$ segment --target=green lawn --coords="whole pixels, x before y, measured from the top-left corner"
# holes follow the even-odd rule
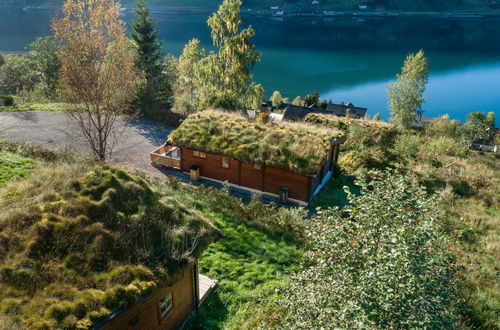
[[[254,328],[260,326],[272,326],[274,321],[268,318],[275,313],[273,301],[278,297],[277,290],[287,284],[289,272],[298,268],[302,257],[301,244],[281,234],[258,228],[258,222],[252,225],[252,215],[245,214],[239,200],[220,191],[207,188],[196,188],[188,186],[184,187],[167,188],[170,192],[211,218],[213,223],[224,235],[222,239],[208,248],[200,259],[200,273],[218,280],[218,287],[207,299],[198,314],[190,324],[189,328],[200,329],[243,328]]]
[[[312,211],[319,207],[326,208],[334,206],[338,206],[340,207],[344,206],[348,203],[347,194],[343,187],[348,187],[352,193],[359,193],[359,188],[354,185],[354,177],[342,174],[337,177],[332,177],[328,183],[324,186],[312,200],[309,204],[309,209]]]
[[[56,112],[60,112],[64,111],[67,107],[67,104],[63,103],[50,103],[40,104],[34,103],[31,103],[27,104],[15,104],[17,105],[6,107],[8,106],[0,106],[0,112],[3,111],[39,111]]]
[[[30,172],[34,169],[35,165],[35,161],[32,160],[13,153],[0,151],[0,186],[7,182],[7,181],[20,179],[26,176]]]

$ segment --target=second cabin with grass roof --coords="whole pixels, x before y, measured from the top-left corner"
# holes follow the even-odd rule
[[[178,329],[198,307],[214,282],[198,273],[197,261],[204,249],[222,236],[202,214],[188,207],[175,197],[158,191],[140,177],[132,176],[118,169],[78,164],[63,164],[42,168],[25,180],[2,187],[0,198],[0,329]]]
[[[340,130],[326,128],[308,124],[269,121],[265,122],[255,121],[234,113],[211,110],[191,115],[181,126],[171,133],[166,144],[153,152],[151,158],[153,165],[162,165],[188,172],[198,173],[202,177],[231,184],[264,193],[279,198],[281,202],[290,201],[304,205],[308,203],[312,198],[332,176],[334,166],[338,158],[340,145],[346,140]]]

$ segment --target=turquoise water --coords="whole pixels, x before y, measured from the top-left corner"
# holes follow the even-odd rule
[[[389,115],[385,90],[387,84],[400,69],[405,55],[423,48],[430,60],[430,79],[425,96],[426,102],[423,108],[426,116],[436,116],[448,113],[451,117],[463,120],[468,112],[475,111],[495,111],[500,118],[500,20],[488,19],[369,19],[340,18],[323,20],[319,19],[304,19],[282,20],[267,18],[244,17],[244,22],[255,27],[256,35],[254,40],[263,58],[254,69],[254,80],[264,86],[269,96],[275,89],[291,99],[298,95],[302,96],[317,89],[325,99],[331,99],[336,102],[344,101],[368,108],[370,116],[380,112],[385,119]],[[48,10],[34,10],[24,11],[19,8],[0,7],[0,51],[23,51],[25,46],[36,37],[50,34],[50,19],[57,12]],[[165,50],[176,55],[180,53],[185,42],[192,38],[199,38],[205,47],[210,48],[209,30],[206,25],[206,15],[176,15],[154,14],[165,43]],[[133,15],[127,14],[124,19],[129,20]]]

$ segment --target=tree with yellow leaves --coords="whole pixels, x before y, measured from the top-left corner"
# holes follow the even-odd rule
[[[61,63],[61,95],[64,100],[72,105],[68,111],[68,115],[76,121],[92,151],[99,159],[104,160],[110,156],[114,143],[114,133],[115,123],[118,116],[125,113],[135,96],[139,75],[135,66],[137,51],[133,43],[128,40],[125,35],[125,23],[120,19],[121,13],[120,4],[112,0],[67,0],[64,5],[64,15],[59,19],[54,21],[52,27],[56,39],[61,45],[60,59]]]

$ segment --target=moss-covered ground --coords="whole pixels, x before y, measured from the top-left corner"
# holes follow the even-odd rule
[[[104,254],[105,259],[91,253],[99,242],[91,239],[99,237],[100,229],[89,223],[90,227],[80,226],[83,219],[65,214],[85,213],[85,205],[97,206],[92,213],[98,216],[100,208],[120,210],[124,217],[115,219],[128,228],[126,217],[140,219],[142,214],[152,214],[145,209],[137,208],[131,200],[121,201],[118,195],[134,199],[137,194],[131,191],[143,185],[140,180],[121,172],[93,165],[51,160],[51,154],[47,153],[44,159],[37,159],[32,156],[45,154],[27,146],[19,148],[12,144],[3,144],[3,151],[8,150],[11,158],[21,158],[41,165],[30,175],[13,185],[6,181],[7,186],[0,190],[1,220],[1,247],[11,246],[11,240],[29,238],[28,251],[14,252],[7,248],[0,251],[0,286],[2,290],[0,308],[0,326],[52,327],[60,325],[86,327],[108,315],[110,311],[128,306],[140,295],[151,291],[162,277],[156,270],[132,261],[123,264],[120,257],[136,255],[140,250]],[[150,184],[152,191],[139,192],[140,199],[152,205],[159,201],[156,197],[151,200],[148,196],[166,196],[165,204],[175,203],[180,216],[185,212],[193,212],[210,221],[225,236],[204,252],[200,260],[200,272],[218,280],[218,288],[209,296],[197,317],[189,324],[191,328],[217,329],[224,328],[250,328],[257,324],[274,324],[276,290],[287,283],[289,273],[297,267],[302,257],[304,212],[299,209],[282,209],[253,200],[248,205],[224,191],[188,185],[169,179]],[[32,206],[41,207],[47,212],[39,214],[41,221],[54,231],[43,231],[44,237],[33,236],[32,225],[25,228],[13,228],[12,215],[13,209],[29,210]],[[89,232],[89,248],[64,244],[57,237],[70,237],[79,227]],[[176,234],[189,233],[188,227],[176,228]],[[28,213],[34,217],[36,227],[41,226],[36,213]],[[50,262],[46,267],[39,264],[42,257]],[[165,245],[150,242],[153,249]],[[168,214],[156,208],[154,214]],[[26,262],[37,267],[26,268]],[[45,244],[36,244],[42,237]],[[130,232],[141,232],[139,227]],[[52,248],[41,248],[48,243]],[[69,254],[60,250],[71,249]],[[120,236],[129,231],[122,230]],[[94,267],[100,274],[94,273]]]
[[[20,180],[19,175],[10,175],[0,190],[0,329],[12,325],[16,328],[36,329],[75,328],[86,329],[104,319],[113,312],[126,308],[157,288],[172,285],[215,237],[215,229],[204,216],[173,196],[160,192],[140,177],[127,174],[123,171],[81,160],[75,162],[68,159],[47,160],[42,157],[57,156],[49,151],[0,143],[0,153],[9,160],[7,168],[16,168],[16,164],[40,163],[25,179]],[[43,158],[29,159],[27,155],[32,151]]]

